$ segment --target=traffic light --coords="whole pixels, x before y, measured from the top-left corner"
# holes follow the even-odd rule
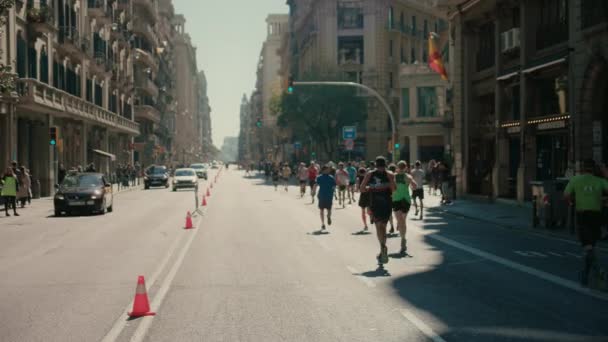
[[[395,150],[398,150],[400,148],[400,144],[399,143],[395,143]]]
[[[262,126],[262,119],[260,118],[258,118],[256,122],[256,126],[259,128],[263,127]]]
[[[294,84],[293,86],[294,81],[293,76],[289,76],[288,81],[288,85],[287,92],[288,94],[292,94],[294,90]]]
[[[313,152],[311,153],[313,160],[316,156],[316,152]]]
[[[49,127],[49,133],[50,145],[55,146],[57,143],[57,127],[56,127],[52,126],[54,127]]]

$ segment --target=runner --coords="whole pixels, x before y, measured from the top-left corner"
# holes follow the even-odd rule
[[[312,161],[308,169],[308,179],[310,188],[310,192],[312,200],[312,203],[316,202],[315,201],[316,181],[318,174],[318,170],[316,166],[314,161]]]
[[[583,269],[580,274],[581,285],[586,286],[588,285],[590,273],[592,269],[599,270],[599,266],[595,252],[595,244],[600,238],[602,195],[608,193],[608,181],[592,174],[595,167],[595,162],[589,159],[582,162],[582,174],[572,177],[569,182],[564,191],[565,197],[571,204],[574,196],[576,215],[576,221],[578,225],[578,236],[584,251],[584,264]]]
[[[340,206],[341,204],[344,209],[345,207],[346,195],[346,191],[348,186],[350,178],[348,172],[344,169],[344,165],[341,161],[338,165],[338,169],[336,172],[336,180],[338,185],[339,191],[338,197]]]
[[[303,162],[299,165],[298,172],[298,178],[300,186],[300,190],[301,198],[303,198],[305,194],[306,190],[306,187],[308,179],[308,170]]]
[[[279,166],[275,164],[271,167],[271,173],[272,181],[276,192],[278,189],[278,185],[280,177],[280,173]]]
[[[326,209],[327,211],[327,222],[330,227],[332,223],[331,216],[332,205],[333,199],[333,195],[335,191],[336,183],[335,178],[330,175],[330,167],[326,166],[323,166],[322,171],[322,175],[318,176],[316,182],[319,188],[318,195],[318,206],[320,210],[320,216],[322,224],[321,230],[326,230],[324,215]]]
[[[389,234],[392,235],[395,233],[394,224],[394,216],[395,216],[391,211],[390,221],[389,219],[390,229]],[[397,166],[394,163],[390,163],[392,164],[389,164],[388,169],[391,173],[396,174],[397,170]]]
[[[421,166],[421,162],[419,160],[415,162],[415,168],[411,171],[411,175],[417,185],[416,189],[412,191],[412,198],[413,204],[415,208],[415,212],[414,216],[418,216],[418,213],[420,213],[419,219],[422,220],[423,218],[423,208],[424,210],[423,201],[424,197],[423,182],[425,177],[425,173]],[[420,205],[420,211],[419,211],[416,199],[419,199]]]
[[[288,190],[289,180],[291,176],[292,172],[291,168],[289,167],[288,163],[285,163],[282,169],[282,179],[284,183],[284,188],[287,193]]]
[[[370,191],[370,207],[375,221],[377,236],[380,246],[380,252],[377,258],[380,264],[388,263],[388,253],[386,243],[387,237],[386,226],[392,213],[392,206],[391,193],[396,187],[394,179],[394,175],[386,171],[386,159],[380,155],[375,162],[376,168],[367,173],[361,185],[362,191]]]
[[[357,169],[353,164],[352,162],[349,162],[347,167],[346,170],[348,172],[349,176],[349,183],[347,191],[348,191],[349,204],[352,204],[353,201],[355,201],[355,186],[357,179]]]
[[[417,188],[417,184],[413,178],[407,172],[408,166],[405,161],[400,161],[398,164],[398,169],[395,175],[396,190],[392,194],[392,205],[397,221],[397,227],[400,233],[401,239],[401,248],[399,253],[402,255],[406,255],[406,234],[407,230],[406,221],[407,214],[411,205],[411,201],[409,188],[411,187],[414,192]]]
[[[358,204],[361,209],[361,217],[364,224],[364,231],[368,231],[367,218],[366,213],[370,206],[370,192],[362,192],[361,189],[361,185],[366,175],[367,170],[363,167],[361,167],[358,172],[356,181],[356,185],[357,191],[360,191],[359,201]]]

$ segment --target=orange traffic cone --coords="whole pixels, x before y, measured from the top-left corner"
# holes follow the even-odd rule
[[[144,276],[139,276],[138,279],[132,312],[127,313],[131,317],[153,316],[157,313],[151,312],[145,284]]]
[[[188,210],[186,218],[185,229],[192,229],[193,227],[191,214]]]
[[[209,188],[208,187],[206,194],[207,197],[210,197],[211,196]]]
[[[202,206],[207,206],[206,196],[203,196],[202,202]]]

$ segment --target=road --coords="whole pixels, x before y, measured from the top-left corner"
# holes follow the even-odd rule
[[[203,212],[194,216],[195,229],[183,230],[186,211],[194,209],[193,192],[161,189],[128,191],[115,196],[115,212],[101,216],[52,218],[50,200],[41,200],[22,212],[22,217],[0,218],[0,341],[410,341],[608,341],[608,295],[582,288],[577,284],[576,273],[581,263],[578,245],[569,241],[517,232],[429,210],[423,222],[409,218],[408,257],[401,258],[393,254],[385,272],[376,269],[377,242],[374,234],[356,235],[361,227],[357,206],[336,210],[329,234],[317,235],[320,224],[317,210],[308,197],[300,199],[295,186],[286,191],[276,191],[261,178],[248,178],[235,169],[222,172]],[[138,274],[145,276],[154,316],[129,320],[126,313],[132,304]],[[389,239],[389,254],[399,251],[399,238]],[[205,191],[210,182],[201,182],[200,188]]]

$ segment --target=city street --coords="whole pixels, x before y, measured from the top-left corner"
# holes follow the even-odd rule
[[[297,187],[277,191],[260,176],[245,177],[243,171],[222,171],[205,206],[193,218],[195,229],[184,230],[186,212],[195,210],[193,191],[172,192],[168,189],[134,190],[116,194],[113,214],[54,218],[50,199],[38,200],[19,217],[0,217],[0,341],[423,341],[608,341],[608,294],[579,287],[577,276],[581,263],[579,246],[573,241],[522,233],[428,209],[424,221],[408,218],[408,256],[392,255],[384,271],[377,269],[375,257],[378,251],[376,233],[361,235],[360,209],[355,204],[335,210],[328,234],[319,234],[320,222],[317,207],[311,204],[309,195],[300,200]],[[129,320],[138,275],[144,275],[154,316]],[[200,181],[199,192],[201,196],[215,177],[215,169],[206,181]],[[389,239],[389,254],[399,250],[399,237]]]

